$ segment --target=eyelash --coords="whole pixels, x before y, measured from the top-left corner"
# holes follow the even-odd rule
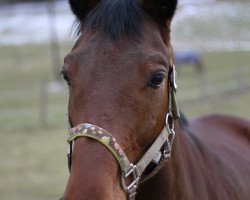
[[[71,85],[69,77],[67,73],[67,71],[66,73],[63,69],[60,74],[66,82],[69,87]]]

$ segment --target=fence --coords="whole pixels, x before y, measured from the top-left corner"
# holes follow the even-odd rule
[[[185,111],[186,109],[190,115],[194,115],[203,114],[209,112],[226,112],[232,114],[236,114],[240,115],[244,113],[243,115],[249,118],[250,114],[247,109],[244,112],[244,107],[247,108],[250,106],[244,104],[240,99],[249,98],[250,96],[250,66],[238,66],[234,67],[224,68],[220,69],[218,66],[218,69],[208,70],[201,74],[194,73],[183,73],[180,68],[180,75],[178,79],[179,83],[178,98],[181,108]],[[237,105],[231,102],[235,99],[237,99]],[[231,105],[235,107],[231,111],[229,110]],[[233,112],[236,110],[236,113]]]

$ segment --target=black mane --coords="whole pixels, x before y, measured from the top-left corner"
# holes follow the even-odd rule
[[[79,31],[80,33],[84,29],[97,29],[102,31],[106,34],[113,39],[117,39],[125,35],[140,35],[142,27],[143,21],[144,12],[140,5],[138,5],[138,1],[134,0],[102,0],[99,5],[95,8],[80,22]]]

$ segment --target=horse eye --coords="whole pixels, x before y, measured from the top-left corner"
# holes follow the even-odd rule
[[[61,74],[63,78],[66,82],[69,87],[71,85],[69,77],[67,73],[67,71],[66,73],[63,69],[60,74]]]
[[[154,75],[150,80],[147,85],[152,88],[155,89],[156,89],[160,87],[165,77],[166,76],[162,73],[158,73]]]

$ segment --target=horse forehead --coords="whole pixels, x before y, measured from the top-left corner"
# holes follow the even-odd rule
[[[91,73],[91,72],[95,73],[99,71],[100,73],[104,75],[110,74],[116,71],[118,71],[133,70],[137,64],[136,58],[138,57],[133,49],[127,50],[129,51],[122,50],[111,45],[105,45],[101,47],[99,45],[98,48],[87,48],[85,47],[80,50],[74,57],[77,63],[77,67],[78,67],[80,72],[86,72]],[[120,74],[116,74],[117,77]]]
[[[68,57],[74,60],[80,70],[85,71],[96,71],[101,70],[101,71],[105,70],[105,73],[124,69],[124,68],[132,70],[139,61],[138,58],[142,58],[143,54],[143,51],[139,49],[137,45],[133,44],[133,42],[123,40],[119,41],[113,41],[109,40],[101,39],[97,37],[96,40],[91,38],[91,41],[84,41],[74,50],[66,57]]]
[[[146,41],[134,39],[124,39],[120,41],[112,41],[104,40],[98,41],[98,40],[91,42],[85,42],[74,52],[72,54],[75,59],[80,66],[79,67],[83,66],[83,67],[88,65],[90,67],[94,66],[96,69],[99,65],[106,66],[111,66],[115,65],[117,68],[125,66],[128,68],[133,67],[134,69],[134,65],[146,62],[155,56],[152,55],[161,55],[162,57],[166,57],[166,49],[164,45],[159,42],[161,41],[153,40]]]
[[[106,67],[107,73],[119,70],[121,73],[121,70],[133,71],[138,70],[140,65],[146,62],[149,56],[153,54],[159,54],[163,57],[166,57],[167,52],[166,47],[162,39],[161,34],[158,27],[153,23],[145,22],[145,26],[144,30],[141,35],[137,37],[133,37],[125,36],[117,40],[113,40],[105,35],[100,31],[93,32],[93,31],[84,32],[77,42],[71,53],[73,56],[79,68],[86,69],[94,71],[103,70],[103,67]]]

